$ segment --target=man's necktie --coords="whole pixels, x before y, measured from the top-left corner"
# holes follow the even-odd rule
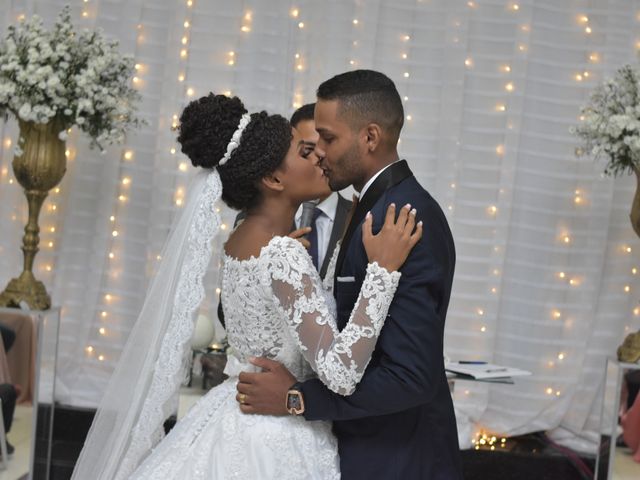
[[[323,214],[322,210],[316,207],[314,210],[311,224],[310,226],[312,229],[308,236],[308,239],[310,243],[309,253],[310,253],[314,265],[318,270],[318,260],[319,256],[318,251],[318,235],[316,223],[317,220],[320,215]]]

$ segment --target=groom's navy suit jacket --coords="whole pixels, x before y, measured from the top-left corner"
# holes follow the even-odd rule
[[[454,272],[455,252],[452,236],[444,214],[435,200],[419,185],[404,160],[393,164],[381,173],[361,198],[344,238],[337,265],[334,293],[337,301],[338,328],[344,328],[358,297],[366,272],[368,261],[362,241],[362,222],[368,210],[374,215],[374,234],[381,229],[389,203],[395,203],[398,209],[409,202],[417,211],[417,219],[424,222],[423,236],[400,269],[402,276],[371,361],[353,395],[344,397],[329,391],[317,378],[304,382],[302,388],[306,406],[305,419],[310,420],[333,420],[334,432],[338,439],[342,478],[346,480],[359,479],[398,479],[461,480],[462,476],[454,410],[443,365],[443,332]]]

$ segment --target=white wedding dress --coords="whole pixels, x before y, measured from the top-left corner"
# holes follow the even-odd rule
[[[369,265],[360,295],[347,326],[339,333],[335,321],[335,303],[332,294],[324,288],[307,252],[299,242],[287,237],[274,237],[258,256],[240,260],[224,256],[222,289],[227,333],[231,350],[225,371],[231,378],[210,391],[197,402],[147,457],[130,478],[162,480],[236,479],[340,479],[336,439],[332,435],[330,422],[307,422],[303,417],[248,415],[241,413],[236,398],[237,375],[242,371],[256,371],[247,361],[248,356],[264,356],[283,363],[297,379],[303,380],[315,374],[332,390],[344,395],[352,394],[369,361],[400,278],[399,272],[389,273],[375,263]],[[326,283],[332,284],[332,274],[327,274]]]

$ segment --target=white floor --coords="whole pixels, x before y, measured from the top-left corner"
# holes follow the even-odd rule
[[[8,466],[8,470],[0,470],[0,480],[17,480],[27,474],[29,469],[31,429],[32,421],[32,407],[17,405],[15,412],[11,431],[7,436],[10,443],[15,447],[15,451],[13,455],[9,457]]]
[[[613,471],[612,480],[636,480],[640,479],[640,463],[634,462],[629,449],[625,448],[616,448],[615,458]]]

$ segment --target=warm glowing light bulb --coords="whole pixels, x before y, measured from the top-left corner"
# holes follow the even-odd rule
[[[469,67],[469,68],[473,66],[473,60],[470,58],[468,58],[464,60],[465,66]]]
[[[510,82],[505,85],[505,89],[509,92],[513,92],[514,90],[514,84]]]
[[[182,82],[186,79],[185,78],[184,74],[180,74],[178,77],[178,81],[181,82]]]
[[[179,170],[183,172],[186,172],[188,168],[187,163],[183,162],[179,164]]]
[[[94,350],[94,348],[92,346],[88,346],[87,348],[86,346],[86,350],[88,353],[92,353]]]
[[[410,76],[409,72],[404,72],[403,76],[406,78],[408,78]]]
[[[563,238],[563,242],[566,244],[570,243],[571,240],[569,236],[567,235],[566,234]]]
[[[600,57],[599,58],[599,54],[594,52],[594,53],[591,54],[589,58],[591,62],[595,63],[599,61]]]
[[[629,293],[631,289],[632,288],[628,285],[625,285],[624,287],[624,291],[627,293]]]
[[[510,66],[505,64],[501,68],[503,72],[507,73],[511,72],[511,68]]]
[[[186,49],[182,49],[180,52],[180,57],[182,58],[186,58],[188,53]]]
[[[496,105],[495,110],[499,112],[503,112],[506,111],[506,106],[503,104],[501,103]]]
[[[587,26],[585,29],[585,33],[590,34],[592,33],[592,31],[591,27]]]
[[[408,58],[408,54],[406,53],[404,53],[401,55],[402,59],[406,59]]]
[[[552,315],[554,319],[558,319],[561,318],[562,314],[561,313],[559,310],[554,310],[552,313]]]
[[[241,27],[241,31],[246,33],[251,31],[250,27],[249,27],[245,25]]]
[[[129,150],[125,152],[124,155],[125,160],[131,160],[133,157],[133,152]]]
[[[580,82],[581,81],[583,80],[583,76],[580,74],[576,74],[575,76],[575,80]]]
[[[561,353],[558,354],[558,358],[559,360],[563,360],[565,358],[565,354],[561,352]]]
[[[131,183],[131,179],[129,177],[125,177],[124,179],[123,177],[122,184],[125,185],[129,185]]]
[[[101,335],[105,335],[106,333],[106,329],[103,327],[102,326],[99,330],[99,332]]]
[[[553,389],[551,388],[547,388],[546,391],[547,394],[549,395],[553,394]]]
[[[110,294],[106,294],[105,296],[105,300],[108,301],[112,300],[112,296]]]
[[[352,23],[355,25],[358,25],[359,22],[358,19],[353,19]]]
[[[99,355],[98,359],[100,360],[98,361],[104,361],[105,358],[104,355]]]
[[[504,145],[498,145],[495,150],[498,155],[503,155],[504,153]]]
[[[188,88],[186,93],[187,93],[188,96],[193,96],[195,93],[194,89],[190,87],[191,88]]]
[[[483,334],[484,333],[486,332],[486,327],[484,326],[482,326],[480,330]]]
[[[186,20],[183,25],[184,25],[184,28],[189,28],[190,26],[190,22],[187,20]]]
[[[489,214],[495,215],[497,212],[497,207],[494,205],[492,205],[488,207],[488,210]]]
[[[117,237],[118,236],[118,232],[119,231],[116,230],[112,231],[112,235],[113,237]]]
[[[305,25],[304,22],[299,22],[298,25],[299,28],[302,29],[303,29]]]
[[[484,310],[480,308],[478,309],[477,310],[478,315],[483,316],[484,314]]]
[[[297,18],[299,15],[299,10],[297,8],[293,8],[292,10],[291,8],[290,14],[293,18]]]
[[[112,252],[109,253],[109,258],[112,259],[116,258],[115,257],[115,254]]]

